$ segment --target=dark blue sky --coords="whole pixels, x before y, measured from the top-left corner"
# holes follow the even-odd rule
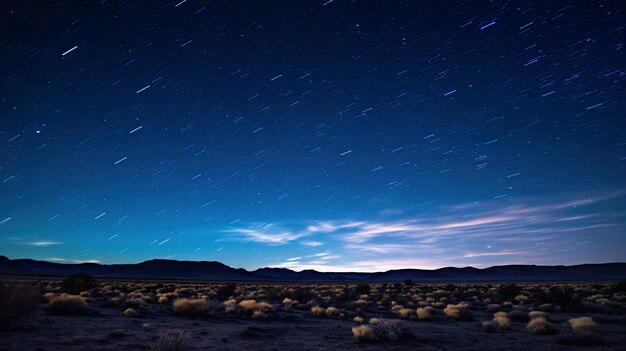
[[[626,261],[626,54],[626,17],[620,2],[448,2],[310,1],[230,2],[189,0],[181,2],[126,1],[58,2],[10,1],[0,4],[0,180],[0,253],[13,258],[26,257],[64,262],[95,261],[110,263],[135,262],[153,258],[217,260],[236,267],[278,266],[303,269],[367,271],[409,267],[484,266],[513,263],[560,264]]]

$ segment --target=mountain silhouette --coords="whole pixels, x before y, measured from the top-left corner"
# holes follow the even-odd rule
[[[295,271],[284,268],[263,268],[252,271],[234,268],[215,261],[183,261],[160,259],[155,259],[135,264],[106,264],[88,263],[74,264],[56,263],[26,259],[18,259],[12,260],[4,256],[0,256],[0,275],[27,276],[65,276],[73,273],[80,272],[103,278],[150,279],[228,280],[241,281],[364,281],[395,282],[410,279],[416,282],[423,281],[525,281],[576,280],[617,280],[626,279],[626,263],[585,264],[568,266],[510,265],[497,266],[481,269],[470,267],[447,267],[433,270],[413,269],[402,269],[368,273],[320,272],[313,270]]]

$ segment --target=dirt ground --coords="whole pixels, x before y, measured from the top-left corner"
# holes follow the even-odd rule
[[[561,345],[557,341],[558,336],[544,336],[530,335],[526,330],[526,323],[513,323],[512,330],[500,333],[487,333],[482,330],[479,319],[469,322],[455,321],[439,316],[430,321],[406,321],[414,337],[398,342],[358,343],[350,330],[356,323],[351,320],[313,317],[308,311],[289,311],[276,313],[270,320],[258,320],[248,317],[181,317],[173,315],[169,305],[152,304],[143,309],[137,317],[127,317],[118,309],[104,308],[92,305],[88,316],[57,316],[47,314],[43,307],[23,319],[18,327],[0,333],[0,350],[22,351],[27,350],[145,350],[159,331],[170,329],[187,330],[191,336],[193,350],[404,350],[412,349],[421,350],[580,350],[580,346]],[[587,348],[597,350],[626,350],[626,326],[620,323],[620,316],[593,316],[601,325],[605,345]],[[553,321],[566,330],[567,319],[576,316],[564,313],[554,316]],[[393,318],[393,315],[378,314],[373,316]]]

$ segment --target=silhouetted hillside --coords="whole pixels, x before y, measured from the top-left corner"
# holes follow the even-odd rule
[[[626,279],[626,263],[587,264],[568,266],[553,266],[519,265],[496,266],[483,269],[468,267],[461,268],[447,267],[434,270],[405,269],[371,273],[354,273],[320,272],[313,270],[306,270],[299,272],[283,268],[263,268],[252,271],[236,269],[215,261],[183,261],[156,259],[134,264],[116,264],[108,265],[92,263],[74,264],[65,264],[25,259],[11,260],[4,256],[0,256],[0,275],[64,276],[77,272],[83,272],[98,277],[124,278],[221,280],[253,281],[258,280],[301,281],[401,281],[408,279],[415,281],[498,281],[521,280],[533,281],[540,280],[615,280]]]

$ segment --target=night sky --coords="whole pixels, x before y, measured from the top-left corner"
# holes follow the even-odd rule
[[[11,258],[30,258],[61,262],[133,263],[154,258],[186,260],[216,260],[232,266],[253,269],[266,266],[333,271],[378,271],[396,268],[481,267],[505,264],[569,264],[626,261],[626,14],[621,1],[454,2],[386,1],[92,1],[88,2],[4,1],[0,4],[0,253]]]

